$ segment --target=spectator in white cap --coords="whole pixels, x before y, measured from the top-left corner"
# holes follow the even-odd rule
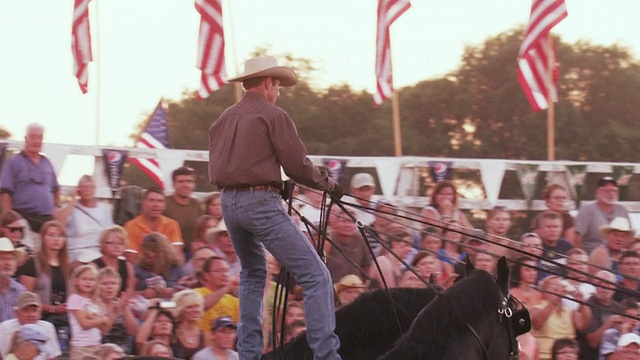
[[[616,351],[606,360],[635,360],[640,359],[640,336],[634,333],[627,333],[622,335],[618,341],[617,347]]]
[[[612,325],[609,329],[605,330],[602,336],[599,349],[599,359],[604,360],[609,359],[616,350],[621,336],[627,333],[635,333],[636,335],[640,334],[639,320],[637,320],[640,313],[640,308],[637,302],[630,298],[626,298],[621,303],[621,307],[623,316],[618,316],[614,315],[616,318]]]
[[[19,296],[14,310],[15,318],[0,323],[0,356],[5,359],[10,350],[12,335],[24,325],[31,324],[38,327],[44,335],[46,339],[45,344],[46,350],[42,351],[40,355],[35,358],[39,360],[50,359],[55,359],[61,355],[61,351],[57,337],[55,327],[49,322],[41,320],[42,312],[42,306],[40,298],[37,294],[29,291],[24,291]]]
[[[3,359],[8,360],[36,359],[40,355],[47,352],[46,343],[47,339],[45,335],[37,325],[33,324],[26,324],[21,326],[19,330],[14,333],[11,340],[11,349],[9,354]]]
[[[22,251],[15,249],[12,242],[9,238],[3,237],[0,240],[0,322],[14,318],[13,310],[13,306],[17,301],[19,294],[25,291],[25,287],[12,278],[16,271],[17,263],[21,262],[24,255]]]
[[[357,173],[351,178],[350,187],[350,192],[355,198],[356,203],[366,208],[373,208],[376,206],[371,201],[373,194],[375,193],[376,187],[375,181],[372,175],[368,173]],[[366,225],[371,225],[375,220],[374,214],[365,210],[359,209],[353,209],[354,216]]]

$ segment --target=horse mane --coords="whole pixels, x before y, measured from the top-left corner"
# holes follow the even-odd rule
[[[413,323],[408,332],[397,341],[393,350],[386,354],[382,359],[395,359],[408,358],[407,354],[427,359],[443,359],[451,355],[450,350],[445,344],[464,347],[464,342],[459,341],[470,333],[467,324],[475,326],[481,322],[488,312],[496,311],[501,304],[500,291],[495,279],[492,275],[484,271],[476,270],[455,284],[438,296],[426,307],[420,313]]]

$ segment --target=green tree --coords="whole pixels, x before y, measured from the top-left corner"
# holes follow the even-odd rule
[[[546,112],[532,112],[517,80],[517,53],[522,40],[522,28],[513,28],[488,39],[480,45],[467,47],[456,70],[440,78],[425,80],[398,90],[404,155],[484,158],[527,159],[546,159]],[[634,96],[640,92],[640,66],[627,49],[616,46],[596,46],[584,41],[569,45],[557,37],[556,44],[560,66],[559,101],[555,106],[556,154],[557,159],[603,161],[634,161],[634,153],[640,152],[640,130],[636,125],[640,115],[640,110],[635,107]],[[378,108],[373,107],[372,95],[366,92],[356,92],[347,85],[339,85],[324,89],[315,87],[311,80],[316,69],[311,61],[287,54],[278,56],[296,69],[300,80],[295,87],[282,89],[278,104],[290,114],[311,154],[321,155],[370,156],[393,156],[393,143],[391,123],[391,102],[387,101]],[[204,100],[197,100],[195,92],[186,90],[181,99],[168,102],[168,116],[173,148],[206,150],[208,146],[208,128],[224,109],[235,102],[234,85],[227,85]],[[257,49],[254,55],[266,54],[266,49]]]
[[[488,39],[482,45],[466,47],[460,67],[443,78],[426,81],[402,90],[400,94],[405,153],[410,155],[522,159],[546,159],[546,112],[533,112],[528,104],[517,80],[517,53],[522,40],[522,28],[515,28]],[[633,96],[640,91],[640,73],[638,64],[626,49],[615,46],[603,47],[581,42],[571,45],[556,39],[561,78],[559,84],[559,102],[555,104],[556,158],[574,160],[633,161],[633,154],[639,150],[640,131],[635,125],[640,117],[640,111],[634,105]]]

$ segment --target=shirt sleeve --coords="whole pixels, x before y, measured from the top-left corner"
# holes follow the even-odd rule
[[[603,334],[599,350],[599,355],[602,357],[612,354],[615,350],[617,346],[618,337],[616,333],[617,333],[616,329],[607,329]]]
[[[6,162],[3,169],[1,176],[0,183],[1,184],[0,189],[0,193],[7,193],[12,194],[14,187],[14,179],[15,177],[13,173],[14,166],[14,162],[12,158],[9,158]]]
[[[274,119],[269,125],[270,133],[270,138],[276,140],[272,142],[277,157],[282,166],[286,175],[300,183],[311,187],[325,190],[329,190],[329,182],[327,172],[321,172],[309,159],[306,147],[299,138],[297,130],[293,121],[287,113],[282,110],[282,114]]]
[[[575,231],[582,235],[583,235],[587,232],[588,228],[589,221],[587,211],[585,211],[589,209],[582,209],[584,210],[578,212],[578,213],[575,220]]]
[[[57,175],[55,171],[55,169],[52,164],[47,157],[42,158],[47,162],[51,170],[52,175],[51,184],[52,188],[51,189],[52,192],[55,192],[59,190],[59,184],[57,179]]]
[[[34,278],[37,278],[35,266],[35,262],[34,258],[29,258],[24,264],[17,269],[16,273],[17,277],[22,275]]]
[[[12,334],[9,333],[9,323],[2,323],[4,324],[0,324],[0,355],[4,358],[5,358],[9,351],[11,336],[12,338]]]
[[[68,297],[67,302],[67,309],[70,310],[82,310],[84,307],[86,300],[85,298],[76,294],[73,294]]]
[[[54,359],[60,357],[62,353],[60,347],[55,328],[50,322],[42,321],[42,325],[45,329],[45,332],[48,339],[47,342],[48,350],[49,350],[47,354],[49,359]]]

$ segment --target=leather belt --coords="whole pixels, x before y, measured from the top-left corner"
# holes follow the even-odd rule
[[[249,191],[263,190],[277,192],[278,194],[281,190],[282,189],[278,186],[273,184],[268,184],[264,185],[252,185],[238,186],[234,186],[224,187],[223,190],[226,191],[234,191],[238,192]]]

